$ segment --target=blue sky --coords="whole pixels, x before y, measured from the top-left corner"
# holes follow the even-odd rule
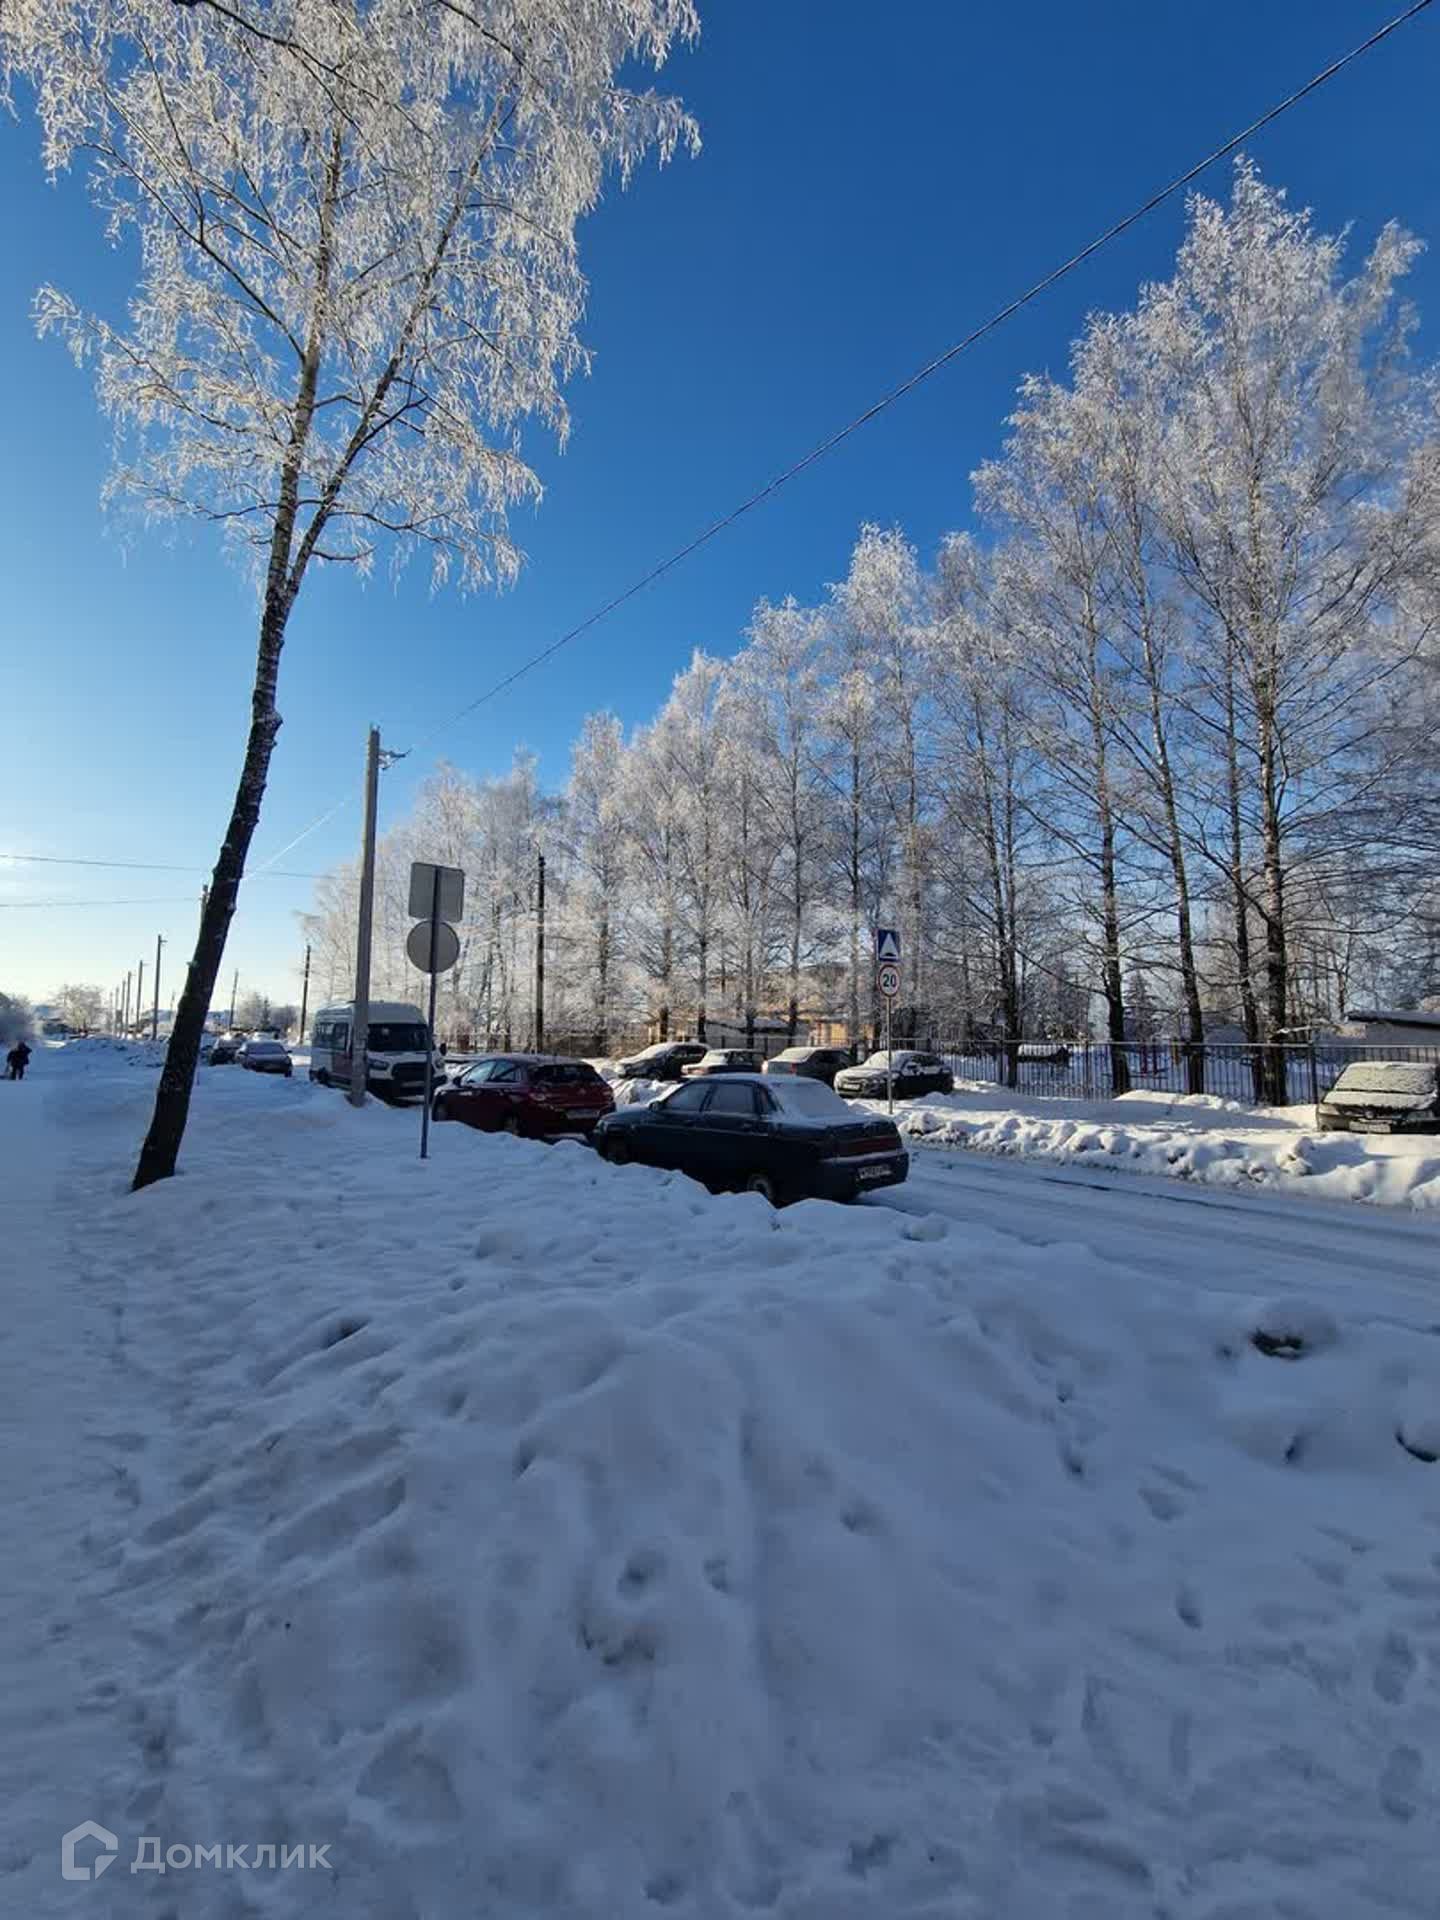
[[[539,452],[546,501],[514,526],[530,564],[507,596],[431,598],[421,570],[399,584],[313,574],[291,623],[279,701],[285,718],[252,865],[265,860],[357,783],[368,723],[405,748],[1168,178],[1378,24],[1392,9],[1348,0],[1147,0],[984,8],[943,0],[900,0],[882,13],[860,0],[703,0],[705,35],[663,74],[701,120],[705,150],[610,197],[584,233],[595,373],[573,389],[574,433],[567,453]],[[122,304],[129,261],[106,250],[79,186],[44,184],[33,121],[0,124],[0,347],[8,377],[0,525],[8,721],[0,764],[0,851],[172,863],[196,871],[170,874],[0,863],[0,985],[43,997],[64,979],[112,985],[165,934],[178,961],[194,938],[195,904],[227,814],[247,722],[255,621],[251,592],[204,530],[121,545],[97,505],[108,445],[87,382],[57,344],[34,339],[28,302],[46,279],[103,310]],[[997,448],[1015,382],[1029,369],[1059,370],[1087,310],[1130,304],[1139,282],[1168,272],[1183,220],[1176,204],[1146,222],[620,614],[384,778],[381,821],[397,819],[439,753],[477,775],[503,769],[523,744],[557,784],[583,714],[607,705],[632,724],[649,716],[694,647],[732,651],[758,596],[817,596],[840,572],[861,521],[899,522],[923,549],[968,518],[970,470]],[[1263,173],[1363,245],[1389,216],[1440,239],[1440,161],[1434,136],[1440,12],[1423,16],[1261,137],[1252,148]],[[277,996],[296,997],[307,881],[263,878],[246,887],[225,970]],[[279,864],[312,873],[354,853],[360,814],[353,800]],[[1411,279],[1428,351],[1440,335],[1440,261],[1427,254]]]

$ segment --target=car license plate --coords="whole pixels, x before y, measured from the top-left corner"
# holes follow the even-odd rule
[[[587,1121],[596,1118],[596,1110],[588,1109],[569,1110],[566,1117],[573,1121]]]
[[[858,1170],[858,1178],[862,1181],[871,1181],[884,1179],[890,1177],[893,1172],[893,1167],[887,1163],[882,1165],[873,1165],[864,1167]]]
[[[1369,1120],[1356,1120],[1351,1123],[1352,1130],[1374,1133],[1388,1133],[1391,1129],[1391,1124],[1385,1121]]]

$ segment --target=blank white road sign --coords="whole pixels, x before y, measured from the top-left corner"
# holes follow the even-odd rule
[[[434,880],[437,873],[440,881],[438,915],[441,920],[453,922],[464,918],[464,869],[417,861],[410,864],[409,913],[412,919],[427,919],[431,918]]]
[[[455,929],[448,922],[440,921],[435,928],[435,940],[433,952],[431,946],[431,925],[427,919],[412,926],[406,940],[407,956],[418,971],[433,974],[443,973],[455,965],[460,953],[460,941]]]

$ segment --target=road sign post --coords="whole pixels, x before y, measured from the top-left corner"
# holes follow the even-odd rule
[[[406,939],[407,956],[418,969],[429,973],[425,1085],[419,1157],[427,1158],[434,1081],[435,1021],[438,974],[454,966],[459,956],[460,940],[450,920],[462,918],[464,902],[464,870],[426,862],[411,862],[409,909],[417,922]]]
[[[887,1112],[893,1116],[892,1006],[900,988],[900,968],[901,944],[898,929],[876,927],[875,932],[875,953],[877,964],[877,983],[885,1004],[885,1048],[886,1056]]]

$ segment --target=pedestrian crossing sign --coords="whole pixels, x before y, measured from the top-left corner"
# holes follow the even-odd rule
[[[875,950],[877,962],[882,964],[888,962],[899,963],[901,956],[900,936],[898,930],[891,928],[875,928]]]

